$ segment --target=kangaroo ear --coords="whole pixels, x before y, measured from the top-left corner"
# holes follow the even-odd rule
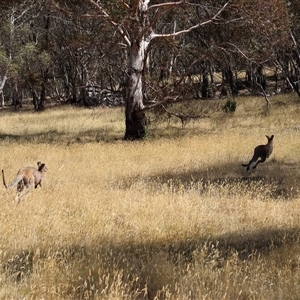
[[[42,166],[41,165],[41,162],[37,162],[38,167]]]
[[[266,136],[269,141],[270,138],[267,134]]]

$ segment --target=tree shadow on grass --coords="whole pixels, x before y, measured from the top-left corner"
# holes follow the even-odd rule
[[[65,132],[56,130],[51,130],[37,133],[33,134],[4,134],[0,134],[0,141],[6,140],[21,143],[49,144],[62,144],[66,145],[87,143],[98,142],[111,142],[116,140],[121,139],[121,134],[119,137],[117,133],[112,134],[112,129],[107,127],[97,129],[81,131],[76,133]]]
[[[9,278],[14,278],[17,282],[21,282],[23,278],[29,277],[34,271],[41,268],[50,257],[62,271],[71,269],[75,274],[64,286],[76,286],[76,295],[72,294],[70,297],[81,299],[87,294],[92,295],[97,292],[106,290],[113,287],[116,282],[104,280],[101,276],[112,278],[116,274],[120,274],[119,280],[132,291],[142,291],[147,285],[147,292],[138,299],[152,299],[166,286],[172,287],[174,283],[174,277],[179,276],[195,264],[202,264],[204,269],[213,262],[218,270],[226,267],[226,263],[234,256],[242,262],[247,262],[254,258],[267,259],[274,253],[280,257],[281,251],[300,244],[300,227],[290,228],[265,228],[258,230],[241,231],[231,232],[226,234],[210,236],[195,232],[187,236],[173,236],[159,240],[150,238],[139,241],[138,237],[129,238],[124,242],[116,242],[110,235],[106,236],[101,235],[96,239],[82,245],[52,246],[42,246],[37,249],[27,249],[15,254],[15,250],[7,250],[10,258],[3,262],[3,269]],[[141,179],[151,186],[156,187],[160,185],[172,185],[173,190],[191,187],[191,182],[198,184],[204,190],[210,185],[231,186],[241,183],[250,188],[257,184],[267,187],[272,185],[276,188],[271,189],[274,200],[283,199],[291,200],[299,195],[296,187],[300,177],[297,168],[291,164],[273,159],[260,166],[256,170],[246,171],[239,163],[233,162],[223,165],[212,166],[208,169],[195,168],[188,170],[157,174]],[[133,177],[124,182],[122,188],[130,188],[142,177]],[[133,236],[129,231],[127,236]],[[69,278],[67,273],[64,278]],[[123,235],[126,236],[126,228]],[[77,265],[74,271],[73,265]],[[179,273],[174,275],[174,271]]]
[[[148,186],[156,189],[164,185],[176,192],[183,188],[188,189],[193,187],[197,187],[201,193],[205,193],[210,186],[219,187],[225,187],[230,188],[241,184],[249,192],[253,191],[253,197],[255,197],[255,192],[259,191],[258,187],[270,197],[276,200],[292,200],[300,195],[300,191],[298,187],[300,180],[300,173],[295,165],[273,159],[264,164],[261,164],[258,168],[247,171],[241,166],[241,162],[232,162],[225,164],[212,166],[206,169],[196,168],[181,171],[172,172],[168,172],[152,175],[148,177],[138,176],[125,179],[122,183],[121,188],[129,188],[142,179],[146,182]]]
[[[19,253],[13,253],[8,261],[3,264],[4,271],[10,279],[14,278],[18,283],[29,276],[37,269],[50,259],[55,261],[59,269],[62,265],[61,271],[71,269],[75,273],[70,282],[63,282],[67,286],[76,286],[76,297],[81,300],[84,295],[106,290],[113,289],[116,283],[113,278],[117,274],[121,274],[117,279],[132,291],[143,290],[147,285],[147,293],[136,299],[153,299],[164,286],[173,287],[175,277],[185,273],[189,264],[190,268],[195,263],[205,268],[213,264],[218,269],[226,268],[226,261],[231,259],[233,255],[241,261],[246,262],[254,258],[267,258],[272,252],[280,254],[282,249],[286,249],[293,245],[299,245],[300,239],[300,228],[296,228],[282,229],[266,228],[262,230],[245,232],[238,232],[212,237],[195,235],[184,237],[175,237],[159,241],[154,240],[142,242],[131,241],[116,244],[112,238],[100,236],[96,241],[90,241],[89,245],[71,245],[59,248],[51,246],[47,249],[42,248],[29,250],[24,250]],[[108,282],[103,278],[112,278]],[[76,264],[76,270],[71,268]],[[177,276],[173,272],[178,272]],[[65,278],[69,278],[67,273]]]

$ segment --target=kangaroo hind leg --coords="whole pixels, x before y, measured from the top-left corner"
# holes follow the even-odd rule
[[[25,185],[23,189],[20,191],[18,191],[16,198],[16,199],[18,203],[26,196],[31,189],[31,188],[32,187],[28,186]]]
[[[258,158],[256,155],[254,155],[251,160],[250,160],[248,164],[245,164],[241,165],[247,167],[247,172],[250,168],[251,164],[256,162]]]
[[[265,162],[266,158],[264,158],[266,157],[262,158],[259,160],[257,162],[254,166],[253,169],[255,169],[258,165],[259,164]]]
[[[33,186],[34,186],[32,181],[34,180],[30,179],[26,182],[23,181],[25,180],[20,181],[21,185],[19,186],[23,187],[19,190],[18,191],[16,198],[17,202],[19,203],[28,193],[32,188],[33,190]]]

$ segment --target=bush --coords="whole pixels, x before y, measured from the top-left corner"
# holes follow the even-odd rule
[[[230,112],[235,112],[237,104],[235,100],[227,100],[227,101],[223,107],[222,108],[223,111],[227,113]]]

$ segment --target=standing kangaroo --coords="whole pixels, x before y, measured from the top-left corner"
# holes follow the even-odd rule
[[[18,191],[16,198],[19,202],[31,189],[36,188],[39,184],[41,187],[41,184],[45,175],[45,174],[48,170],[45,164],[40,162],[37,162],[38,168],[39,169],[37,169],[33,167],[26,167],[19,170],[15,179],[11,184],[7,186],[5,181],[4,170],[2,170],[3,183],[6,188],[11,188],[17,185],[17,193]]]
[[[242,164],[242,166],[247,167],[247,171],[248,171],[252,163],[254,163],[257,161],[253,168],[254,170],[260,162],[261,163],[265,162],[266,158],[269,158],[273,150],[273,141],[274,135],[273,135],[270,137],[266,135],[268,142],[266,145],[258,145],[254,150],[254,154],[252,158],[249,162],[248,164]],[[260,160],[257,159],[260,158]]]

